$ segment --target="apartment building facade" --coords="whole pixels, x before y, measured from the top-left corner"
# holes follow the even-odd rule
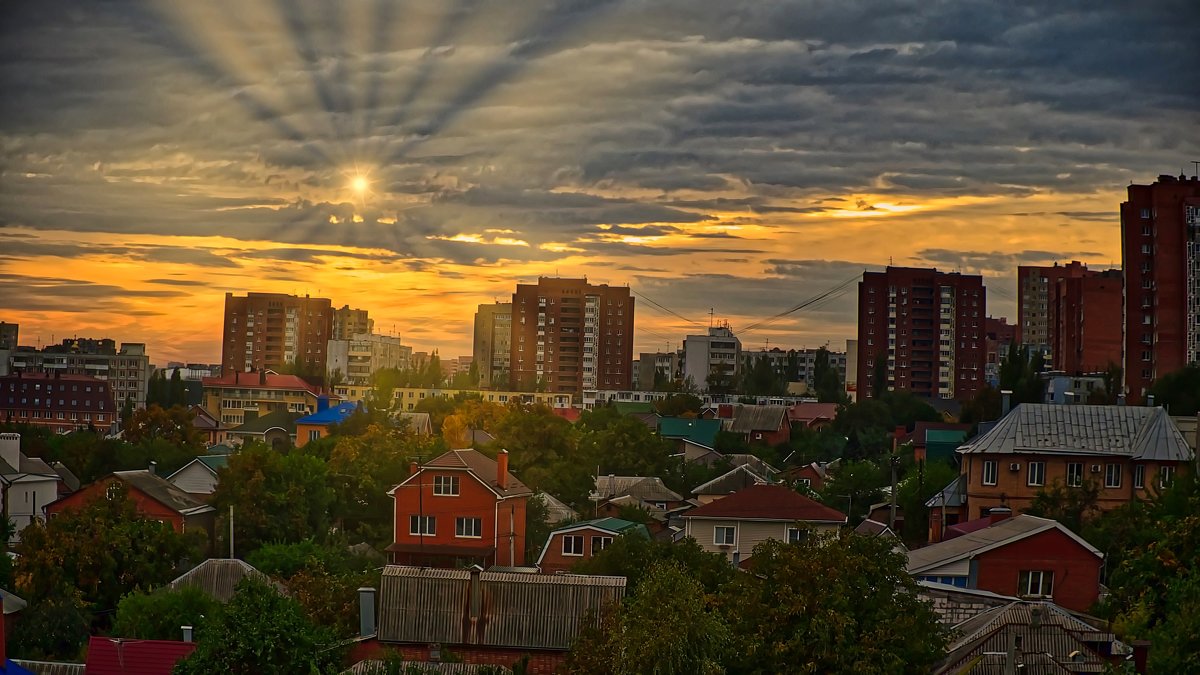
[[[1053,285],[1051,302],[1054,328],[1051,332],[1052,346],[1051,350],[1053,369],[1071,375],[1079,375],[1104,371],[1111,365],[1120,365],[1122,353],[1122,326],[1115,318],[1121,316],[1123,299],[1122,270],[1108,270],[1085,276],[1061,278]]]
[[[49,346],[41,350],[19,349],[11,353],[8,358],[9,372],[42,372],[89,376],[109,383],[113,396],[120,406],[128,399],[133,401],[135,408],[145,408],[149,380],[154,370],[150,363],[145,343],[123,343],[119,346],[111,339],[82,339],[76,338],[63,340],[62,344]]]
[[[19,371],[0,377],[0,420],[45,427],[57,433],[65,433],[92,427],[100,431],[108,431],[119,418],[119,409],[109,383],[91,376],[59,373],[35,372],[26,373]]]
[[[731,388],[735,383],[742,356],[742,344],[727,323],[720,326],[709,327],[705,335],[686,335],[683,347],[682,371],[685,380],[690,380],[699,391],[709,391],[715,388]]]
[[[1140,402],[1156,379],[1200,360],[1200,180],[1196,177],[1162,175],[1151,185],[1129,185],[1127,200],[1120,209],[1125,298],[1124,306],[1123,367],[1126,393],[1130,402]]]
[[[640,353],[636,363],[636,382],[631,383],[633,389],[640,391],[654,391],[656,382],[671,383],[680,377],[680,357],[678,352],[650,352]]]
[[[222,370],[224,374],[272,369],[277,370],[291,364],[311,372],[324,372],[327,360],[327,344],[333,332],[333,310],[329,299],[271,293],[252,293],[242,298],[226,292],[222,344]]]
[[[479,377],[478,386],[483,389],[508,388],[511,358],[512,318],[512,303],[498,303],[480,304],[474,317],[473,358],[477,366]]]
[[[1065,265],[1040,266],[1026,265],[1018,266],[1018,336],[1022,345],[1047,355],[1047,362],[1052,361],[1053,335],[1056,324],[1053,299],[1055,286],[1060,280],[1093,276],[1100,273],[1075,260]]]
[[[985,385],[985,337],[986,297],[981,276],[941,272],[935,269],[889,267],[883,272],[865,272],[859,288],[857,395],[860,399],[872,396],[872,384],[877,362],[885,369],[887,389],[907,390],[926,398],[969,400]]]
[[[540,277],[537,284],[519,284],[512,298],[512,321],[510,366],[511,384],[522,390],[542,389],[547,392],[568,393],[581,398],[584,391],[608,388],[629,389],[632,377],[634,314],[635,304],[629,288],[589,284],[587,280]]]
[[[367,333],[358,333],[347,339],[337,339],[328,341],[327,352],[326,373],[332,378],[339,373],[341,383],[360,386],[369,386],[373,373],[386,368],[404,369],[408,367],[413,348],[401,344],[401,338]]]
[[[204,408],[214,415],[218,415],[222,424],[230,426],[237,426],[276,411],[284,411],[295,414],[313,414],[320,406],[321,389],[294,375],[281,375],[261,371],[250,373],[235,372],[217,377],[203,377]]]
[[[356,335],[374,333],[374,320],[370,319],[368,311],[361,309],[352,309],[347,304],[340,308],[332,310],[332,330],[330,340],[350,340]]]

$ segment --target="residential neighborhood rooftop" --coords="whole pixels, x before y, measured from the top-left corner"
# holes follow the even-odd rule
[[[1102,556],[1101,552],[1056,521],[1025,514],[1018,514],[999,521],[988,527],[963,534],[957,537],[911,551],[909,555],[908,571],[917,574],[994,548],[1050,530],[1057,529],[1063,532],[1097,556]]]
[[[448,451],[424,464],[423,469],[447,468],[452,469],[465,469],[470,471],[491,488],[497,491],[504,497],[532,494],[532,490],[510,473],[506,471],[506,484],[502,486],[498,483],[498,465],[497,461],[473,449],[456,449]]]
[[[842,523],[847,521],[846,515],[781,485],[764,485],[751,486],[723,498],[684,513],[683,518],[749,519],[787,521],[829,522]]]
[[[214,510],[212,506],[199,499],[195,496],[180,489],[162,477],[155,474],[148,470],[115,471],[112,475],[166,506],[181,514],[186,515]]]

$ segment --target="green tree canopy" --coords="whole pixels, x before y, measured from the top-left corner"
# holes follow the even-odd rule
[[[1181,415],[1192,416],[1200,412],[1200,364],[1192,363],[1180,370],[1164,375],[1154,382],[1149,391],[1155,396],[1155,404],[1169,407],[1171,415]]]
[[[187,625],[195,627],[200,625],[202,618],[214,614],[220,603],[197,587],[185,587],[177,590],[164,588],[151,593],[136,591],[125,596],[119,602],[111,633],[116,637],[152,640],[179,640],[181,636],[181,626]]]
[[[624,576],[627,580],[627,593],[632,593],[638,588],[648,571],[656,565],[666,563],[677,565],[698,581],[707,592],[715,592],[734,577],[734,571],[724,556],[706,552],[690,537],[675,543],[651,540],[639,534],[625,534],[617,538],[598,555],[575,564],[572,569],[576,573],[597,575]]]
[[[833,403],[846,403],[847,397],[841,375],[830,359],[830,351],[823,346],[817,350],[814,361],[813,383],[816,396],[820,402]]]
[[[782,673],[925,673],[943,656],[948,636],[932,609],[916,596],[916,584],[905,570],[906,557],[891,550],[891,541],[844,532],[828,536],[810,536],[793,545],[771,540],[757,546],[750,562],[752,574],[741,574],[721,591],[721,603],[735,638],[734,655],[728,662],[730,674],[763,675]]]
[[[703,401],[693,393],[679,393],[668,396],[654,403],[654,408],[659,415],[666,417],[675,417],[698,414],[703,408]]]

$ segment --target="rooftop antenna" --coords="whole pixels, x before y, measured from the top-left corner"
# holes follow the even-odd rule
[[[709,313],[710,317],[709,328],[711,329],[713,326],[714,309],[711,306],[710,309]]]
[[[1194,175],[1200,175],[1200,159],[1195,161],[1191,161],[1194,167]]]

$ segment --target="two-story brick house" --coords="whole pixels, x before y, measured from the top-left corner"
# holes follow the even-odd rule
[[[755,546],[765,540],[774,539],[791,542],[799,541],[807,530],[835,530],[847,523],[846,515],[781,485],[759,484],[747,487],[732,494],[686,512],[681,517],[684,523],[684,534],[693,538],[706,551],[718,553],[743,562],[750,558]]]
[[[414,464],[411,476],[388,492],[394,500],[394,543],[387,548],[393,563],[430,567],[463,567],[477,564],[483,567],[524,565],[526,506],[532,491],[508,472],[508,453],[502,450],[496,461],[473,449],[450,450],[419,467]]]
[[[1094,481],[1099,487],[1098,507],[1106,511],[1146,495],[1149,488],[1169,485],[1178,471],[1188,470],[1194,458],[1191,448],[1167,412],[1162,407],[1083,405],[1021,404],[998,422],[991,430],[959,447],[968,518],[984,517],[992,507],[1006,505],[1016,512],[1029,508],[1038,492],[1059,482],[1072,489]]]

